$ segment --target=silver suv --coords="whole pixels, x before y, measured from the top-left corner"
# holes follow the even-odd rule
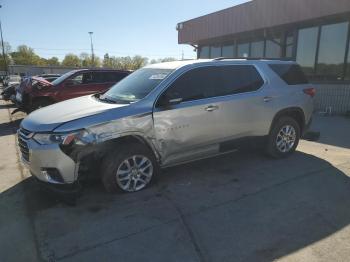
[[[18,135],[18,139],[23,161],[27,164],[33,176],[45,184],[49,184],[56,188],[74,187],[92,176],[99,177],[108,192],[120,191],[133,192],[141,190],[151,183],[162,168],[234,151],[245,145],[262,145],[268,154],[276,158],[286,157],[295,151],[301,136],[311,121],[315,91],[308,83],[299,66],[293,62],[265,60],[250,60],[216,59],[173,62],[147,66],[135,72],[117,84],[104,94],[91,95],[66,101],[36,111],[23,120]]]

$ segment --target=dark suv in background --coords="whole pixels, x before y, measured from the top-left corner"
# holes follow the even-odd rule
[[[108,90],[112,86],[131,73],[128,71],[93,69],[83,69],[81,70],[77,70],[71,71],[54,80],[52,83],[40,77],[31,77],[24,80],[17,90],[16,97],[16,102],[19,108],[26,112],[30,112],[42,107],[44,107],[58,102],[77,97],[97,93],[102,93]]]

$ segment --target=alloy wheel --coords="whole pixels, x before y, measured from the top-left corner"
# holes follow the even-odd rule
[[[283,126],[279,132],[278,132],[276,140],[276,145],[278,150],[283,153],[288,153],[294,147],[296,140],[297,133],[294,127],[290,125],[285,125],[287,126]]]
[[[122,190],[129,192],[135,192],[141,190],[147,186],[151,180],[153,175],[154,168],[153,167],[152,161],[145,156],[139,155],[135,155],[126,159],[119,165],[116,176],[117,183]]]

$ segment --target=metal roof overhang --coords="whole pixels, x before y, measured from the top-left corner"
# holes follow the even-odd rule
[[[215,40],[224,39],[240,34],[247,34],[261,31],[265,29],[279,27],[284,27],[288,25],[298,24],[309,21],[334,17],[343,17],[350,18],[350,0],[255,0],[246,3],[203,16],[184,22],[178,24],[178,40],[179,44],[189,44],[193,45]]]

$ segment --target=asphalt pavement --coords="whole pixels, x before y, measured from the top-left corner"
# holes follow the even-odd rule
[[[87,186],[75,206],[69,206],[52,195],[40,190],[19,162],[15,139],[15,131],[23,115],[10,116],[11,106],[1,101],[0,111],[0,261],[153,261],[181,262],[192,261],[228,261],[350,261],[350,139],[350,119],[341,117],[329,117],[315,116],[313,129],[321,132],[321,139],[317,142],[302,141],[296,153],[288,159],[273,160],[257,152],[239,152],[232,154],[164,170],[154,186],[135,194],[106,194],[100,182]]]

